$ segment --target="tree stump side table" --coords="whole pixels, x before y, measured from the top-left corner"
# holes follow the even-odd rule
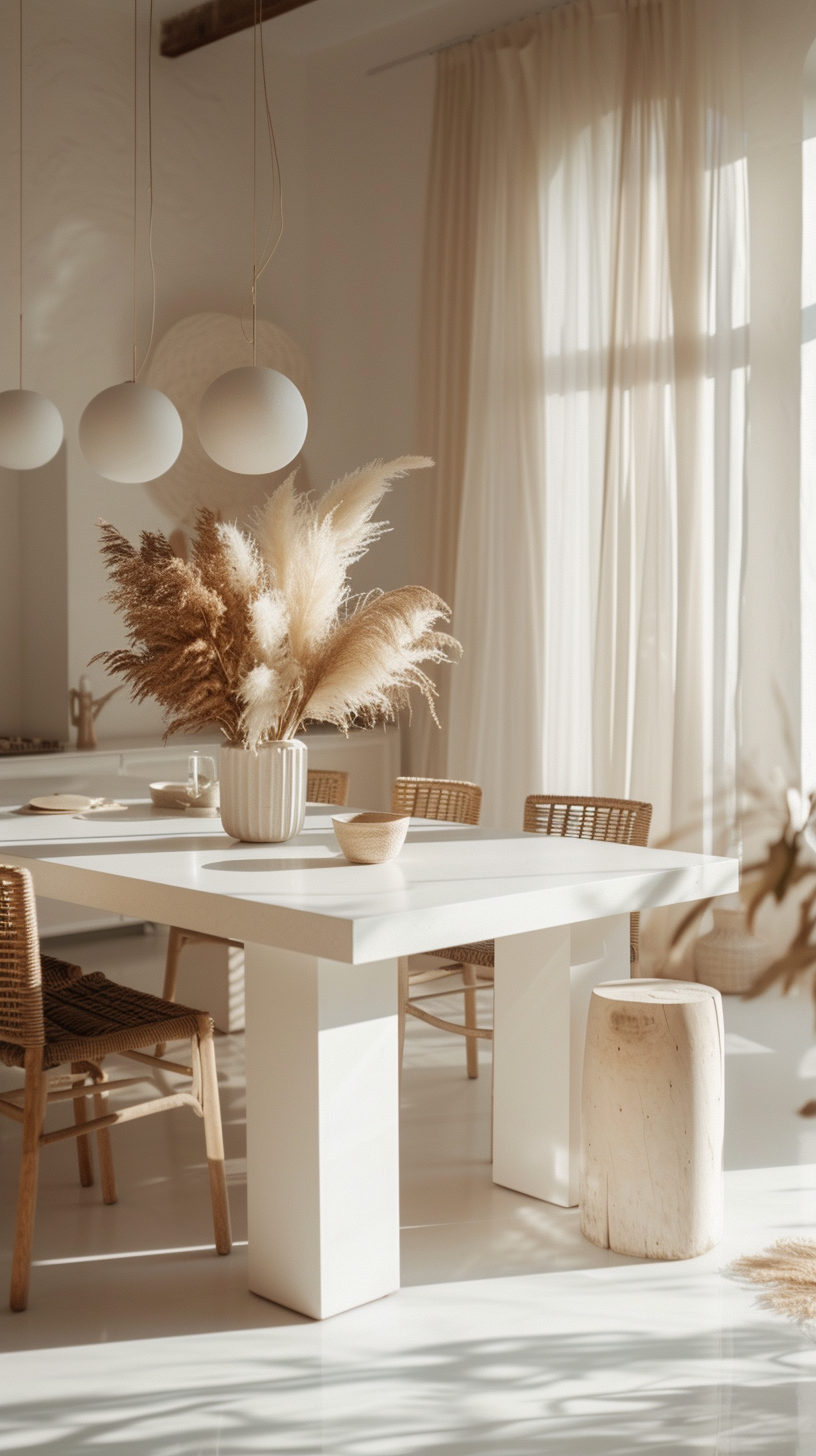
[[[722,1233],[724,1092],[724,1041],[721,994],[715,988],[688,982],[647,979],[604,983],[593,989],[589,1011],[583,1076],[580,1217],[582,1234],[594,1244],[622,1254],[651,1259],[682,1259],[698,1256],[719,1242]]]

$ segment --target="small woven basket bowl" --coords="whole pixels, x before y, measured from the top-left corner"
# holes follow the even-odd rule
[[[153,806],[160,808],[183,809],[190,803],[186,783],[160,781],[150,784],[150,793]]]
[[[346,859],[353,863],[364,864],[379,864],[394,858],[400,851],[405,840],[410,820],[408,816],[370,811],[347,817],[333,817],[332,822],[337,840]]]

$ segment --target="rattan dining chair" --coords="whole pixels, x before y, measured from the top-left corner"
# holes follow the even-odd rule
[[[333,770],[307,769],[307,802],[342,807],[347,805],[348,801],[350,776],[348,771]]]
[[[467,1027],[466,1057],[469,1077],[479,1075],[475,1039],[477,1027],[476,1014],[476,970],[470,965],[461,967],[463,986],[450,988],[443,992],[432,992],[410,999],[410,987],[449,978],[458,971],[458,967],[410,971],[408,958],[402,957],[399,961],[399,1051],[401,1068],[404,1048],[406,1017],[411,1016],[439,1029],[463,1035]],[[392,812],[408,814],[413,817],[464,824],[478,825],[481,811],[482,791],[478,785],[465,781],[423,778],[399,777],[394,784],[392,794]],[[458,993],[464,994],[465,1027],[432,1015],[416,1002]]]
[[[10,1296],[10,1309],[20,1312],[27,1307],[40,1149],[65,1138],[77,1138],[80,1183],[90,1187],[94,1180],[90,1133],[96,1136],[103,1200],[108,1205],[118,1201],[109,1130],[114,1125],[186,1105],[203,1119],[216,1248],[220,1255],[231,1252],[231,1235],[212,1026],[208,1013],[169,1003],[109,980],[101,972],[84,976],[80,968],[40,953],[35,900],[29,871],[0,865],[0,1062],[25,1071],[24,1087],[0,1093],[0,1114],[22,1124],[22,1151]],[[100,1063],[114,1053],[152,1068],[192,1079],[192,1087],[112,1112],[107,1110],[108,1093],[151,1080],[149,1073],[110,1082]],[[158,1040],[190,1038],[192,1066],[155,1058],[144,1049]],[[47,1106],[65,1100],[74,1102],[74,1123],[44,1132]],[[71,1072],[48,1079],[47,1072],[68,1063]],[[86,1100],[93,1097],[95,1117],[88,1121]]]
[[[544,795],[529,795],[525,802],[523,830],[529,833],[647,846],[653,806],[646,802],[612,798]],[[461,965],[464,973],[470,970],[474,978],[491,982],[494,970],[494,942],[489,940],[440,949],[433,954]],[[458,1032],[468,1037],[468,1048],[473,1047],[473,1057],[468,1059],[468,1076],[478,1076],[478,1039],[492,1040],[492,1029],[473,1027],[467,1023]],[[630,964],[636,964],[639,958],[640,913],[634,911],[630,916]]]
[[[241,943],[201,932],[196,932],[172,925],[169,930],[162,997],[165,1001],[175,1002],[180,958],[184,947],[199,944],[215,944],[241,949]],[[308,769],[307,774],[307,802],[343,807],[348,801],[350,775],[347,771]],[[166,1047],[159,1044],[156,1048],[156,1056],[162,1056]]]

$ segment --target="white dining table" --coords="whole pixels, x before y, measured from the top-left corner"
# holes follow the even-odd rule
[[[399,1247],[397,958],[471,940],[495,938],[493,1176],[497,1184],[564,1206],[577,1204],[582,1059],[588,1001],[597,982],[629,977],[629,912],[736,891],[739,865],[732,859],[413,820],[399,858],[379,866],[351,866],[340,853],[326,806],[309,806],[303,833],[283,844],[243,844],[225,835],[220,823],[131,802],[120,812],[44,819],[0,808],[0,861],[29,868],[37,893],[60,901],[240,940],[246,947],[247,1166],[249,1285],[253,1292],[311,1317],[326,1318],[399,1289]]]

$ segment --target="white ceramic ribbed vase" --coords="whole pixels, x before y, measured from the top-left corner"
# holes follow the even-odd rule
[[[263,743],[256,751],[242,747],[225,746],[220,749],[219,764],[221,819],[227,833],[237,839],[252,842],[282,842],[299,834],[304,822],[307,779],[307,748],[296,739]]]
[[[694,958],[696,981],[717,988],[722,994],[741,994],[749,990],[757,976],[773,962],[773,953],[769,945],[748,929],[746,908],[735,896],[713,908],[714,929],[697,941]]]

